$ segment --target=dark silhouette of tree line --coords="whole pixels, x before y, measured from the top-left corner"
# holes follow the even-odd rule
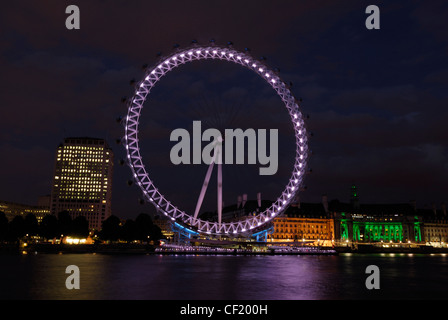
[[[31,213],[24,216],[18,215],[14,217],[11,221],[8,221],[4,212],[0,211],[0,242],[15,242],[25,237],[31,237],[38,236],[44,239],[49,240],[66,236],[85,238],[89,235],[88,220],[83,216],[79,216],[73,219],[67,211],[60,212],[57,217],[51,214],[44,216],[40,224],[39,224],[35,215]],[[162,232],[158,226],[154,224],[151,218],[148,214],[140,213],[135,220],[128,219],[123,225],[118,217],[112,215],[103,222],[102,229],[96,236],[101,240],[115,241],[119,240],[132,242],[131,241],[138,240],[147,242],[152,241],[156,241],[163,238]]]
[[[112,215],[103,222],[102,229],[99,234],[100,239],[112,241],[116,241],[118,240],[130,242],[137,240],[143,242],[157,241],[164,238],[160,228],[155,224],[153,222],[149,214],[141,213],[136,217],[135,221],[131,219],[127,219],[123,225],[119,218],[113,215]]]

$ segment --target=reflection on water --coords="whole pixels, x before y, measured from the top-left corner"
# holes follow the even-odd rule
[[[418,299],[448,299],[448,257],[444,255],[423,255],[393,254],[363,255],[345,254],[337,256],[171,256],[146,255],[54,254],[30,254],[26,255],[0,255],[0,299],[164,299],[181,300],[200,299],[233,300],[252,299],[257,300],[340,299]],[[368,276],[365,272],[366,266],[376,264],[380,268],[381,290],[366,290],[365,281]],[[65,286],[65,281],[68,276],[65,272],[67,265],[77,265],[80,270],[80,290],[68,290]]]

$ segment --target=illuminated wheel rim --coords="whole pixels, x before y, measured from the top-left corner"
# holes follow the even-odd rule
[[[125,128],[124,145],[126,149],[127,161],[131,169],[135,181],[143,193],[143,197],[167,217],[192,230],[202,233],[220,235],[231,235],[246,234],[258,230],[277,216],[284,212],[299,191],[305,171],[307,156],[307,137],[305,125],[298,103],[286,84],[282,81],[278,75],[261,62],[255,59],[245,52],[240,52],[231,48],[215,46],[197,46],[191,48],[179,49],[174,53],[164,58],[155,66],[147,70],[142,81],[138,83],[135,93],[129,102],[127,115],[124,122]],[[140,153],[138,133],[140,115],[144,104],[152,88],[162,77],[175,68],[188,62],[207,59],[222,60],[235,63],[253,71],[265,80],[276,92],[283,102],[290,116],[292,125],[294,129],[296,146],[294,167],[289,181],[280,195],[267,209],[255,216],[250,216],[243,220],[235,222],[214,222],[195,218],[180,209],[169,201],[156,187],[150,177],[143,163]]]

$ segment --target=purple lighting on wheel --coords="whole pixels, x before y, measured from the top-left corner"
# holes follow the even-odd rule
[[[237,234],[258,228],[286,210],[290,202],[294,199],[300,188],[304,173],[303,167],[306,166],[307,154],[307,143],[306,130],[299,107],[289,88],[277,75],[264,64],[256,60],[247,53],[237,51],[232,48],[199,46],[196,43],[195,47],[179,51],[159,62],[153,67],[147,69],[144,79],[128,104],[128,110],[125,123],[125,135],[124,144],[128,160],[134,179],[141,190],[145,199],[152,204],[167,217],[191,228],[209,234]],[[264,79],[276,92],[285,106],[292,120],[291,124],[295,133],[296,148],[295,161],[291,176],[288,183],[277,199],[269,208],[255,216],[248,217],[244,220],[233,222],[214,222],[198,219],[174,206],[156,188],[147,171],[140,153],[138,132],[140,115],[145,102],[153,87],[170,71],[186,63],[206,59],[224,60],[229,62],[238,64],[251,70]]]

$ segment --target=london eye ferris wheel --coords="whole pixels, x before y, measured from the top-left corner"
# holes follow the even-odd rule
[[[132,171],[133,179],[142,192],[143,198],[160,212],[168,218],[186,228],[195,232],[206,234],[234,236],[244,234],[249,234],[261,229],[274,218],[284,212],[299,192],[305,172],[308,155],[307,134],[304,120],[297,100],[292,94],[288,85],[279,77],[278,73],[274,71],[263,62],[252,57],[248,51],[238,51],[231,46],[220,46],[211,41],[209,45],[200,45],[195,42],[192,46],[182,49],[178,47],[170,54],[161,58],[154,66],[147,68],[143,78],[137,85],[132,97],[128,100],[127,115],[123,120],[124,126],[124,133],[123,144],[126,150],[127,163]],[[248,216],[237,221],[222,221],[222,164],[216,160],[216,155],[223,151],[219,147],[215,148],[215,155],[212,159],[207,170],[202,188],[198,191],[199,195],[194,212],[186,212],[178,204],[174,204],[159,191],[144,164],[140,149],[139,124],[141,113],[153,87],[169,72],[191,61],[218,60],[239,65],[252,71],[264,80],[274,91],[288,112],[291,126],[294,132],[295,140],[295,155],[294,162],[289,179],[277,198],[269,207],[253,216]],[[215,165],[217,169],[217,221],[204,220],[200,218],[199,213]]]

